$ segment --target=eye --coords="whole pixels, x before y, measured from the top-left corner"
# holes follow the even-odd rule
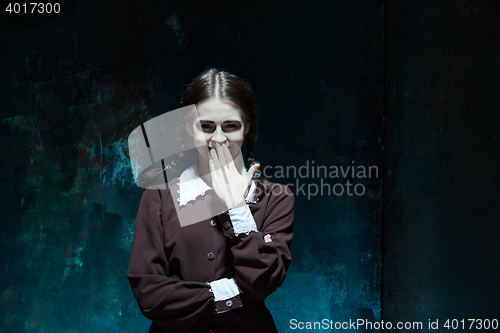
[[[225,123],[223,126],[223,131],[226,132],[230,132],[239,130],[241,127],[242,126],[240,122],[232,122],[228,123]]]
[[[211,133],[215,131],[215,125],[210,123],[206,123],[202,122],[201,124],[201,128],[204,133]]]

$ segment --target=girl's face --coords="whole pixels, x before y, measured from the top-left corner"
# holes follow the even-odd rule
[[[215,149],[215,143],[221,144],[226,143],[234,160],[240,152],[244,141],[244,137],[247,131],[243,121],[241,112],[230,104],[226,103],[219,99],[214,98],[210,98],[198,104],[197,107],[198,119],[193,123],[189,129],[189,133],[193,136],[195,145],[198,150],[200,155],[207,160],[209,159],[209,153],[211,149]]]

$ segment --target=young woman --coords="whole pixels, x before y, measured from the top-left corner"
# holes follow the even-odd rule
[[[143,192],[137,216],[131,256],[127,275],[142,314],[153,322],[148,332],[277,332],[272,316],[263,301],[282,284],[291,260],[290,248],[293,232],[294,198],[291,192],[286,186],[269,182],[255,174],[260,165],[255,163],[253,154],[257,128],[255,104],[252,91],[245,81],[227,72],[210,69],[200,74],[186,89],[180,107],[195,105],[194,112],[181,121],[180,136],[195,143],[199,154],[196,162],[162,188],[150,187]],[[215,209],[217,213],[200,221],[185,223],[184,212],[207,212]],[[184,155],[182,140],[180,153],[168,167],[175,170]],[[245,142],[248,172],[244,165],[241,149]],[[149,177],[157,177],[164,170],[160,170]]]

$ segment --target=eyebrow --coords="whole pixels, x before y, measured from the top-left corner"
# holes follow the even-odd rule
[[[241,121],[237,120],[226,120],[228,121],[224,121],[224,123],[241,123]],[[208,120],[200,120],[200,122],[209,123],[214,123],[214,121]]]

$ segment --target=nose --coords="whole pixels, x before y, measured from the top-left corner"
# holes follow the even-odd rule
[[[220,126],[217,126],[217,127],[213,134],[211,138],[211,140],[214,144],[217,143],[221,144],[227,141],[227,139],[225,135]]]

